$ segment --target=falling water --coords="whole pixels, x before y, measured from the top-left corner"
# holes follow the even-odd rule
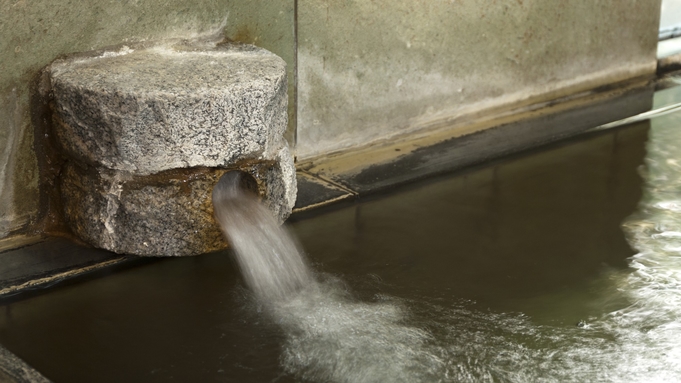
[[[282,359],[285,368],[291,373],[312,381],[359,382],[400,382],[431,381],[438,372],[441,361],[423,347],[431,337],[427,331],[403,324],[408,313],[400,302],[384,296],[384,302],[368,303],[358,302],[351,297],[346,286],[338,279],[322,275],[320,283],[315,280],[294,240],[284,227],[280,227],[269,211],[244,186],[243,173],[231,172],[221,179],[213,192],[213,200],[216,217],[233,248],[245,280],[257,298],[286,334],[286,345]]]
[[[245,187],[246,175],[240,172],[229,172],[222,177],[214,189],[212,198],[216,217],[235,252],[243,275],[247,283],[260,299],[274,302],[292,296],[295,292],[312,283],[311,273],[293,239],[278,223],[266,207]]]

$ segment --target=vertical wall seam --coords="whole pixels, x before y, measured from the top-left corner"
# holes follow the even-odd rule
[[[294,0],[294,6],[293,41],[294,45],[293,49],[294,53],[293,62],[293,92],[294,92],[293,99],[294,100],[293,127],[292,151],[297,162],[297,155],[296,155],[298,136],[298,115],[299,111],[298,94],[298,0]]]

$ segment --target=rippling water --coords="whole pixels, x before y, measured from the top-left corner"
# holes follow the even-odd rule
[[[623,375],[622,380],[681,381],[681,115],[675,114],[653,120],[647,148],[646,165],[642,172],[645,182],[644,193],[637,212],[623,224],[629,243],[640,252],[629,261],[631,272],[619,282],[619,288],[632,302],[631,306],[609,314],[604,320],[602,325],[606,330],[611,331],[618,337],[625,371],[630,371],[632,375]]]
[[[647,147],[645,167],[640,170],[645,182],[643,198],[636,213],[623,223],[627,241],[639,252],[630,259],[628,269],[605,272],[598,282],[609,298],[627,302],[624,307],[603,315],[589,317],[571,326],[539,324],[524,313],[486,311],[465,300],[440,300],[430,295],[402,297],[377,292],[369,299],[357,299],[348,285],[340,278],[321,273],[312,279],[312,273],[298,260],[303,257],[285,232],[252,222],[261,229],[244,228],[245,216],[238,219],[244,241],[234,241],[241,260],[273,254],[294,253],[276,259],[293,259],[296,265],[283,268],[278,277],[271,276],[276,271],[252,272],[260,263],[252,261],[242,267],[250,284],[260,298],[250,303],[267,312],[273,322],[283,330],[285,340],[280,361],[287,372],[303,380],[318,382],[534,382],[681,382],[681,128],[681,117],[670,115],[660,125],[654,122]],[[276,280],[275,288],[284,287],[285,294],[261,293],[266,280]],[[285,239],[269,236],[273,231]]]

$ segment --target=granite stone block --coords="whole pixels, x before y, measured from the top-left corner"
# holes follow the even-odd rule
[[[249,45],[226,44],[211,47],[171,46],[124,47],[115,51],[80,54],[56,61],[48,67],[52,90],[54,132],[68,159],[61,174],[60,189],[65,219],[73,232],[92,245],[118,253],[152,256],[173,256],[194,255],[221,249],[227,246],[213,214],[211,195],[213,187],[225,172],[233,170],[246,171],[255,179],[260,197],[281,223],[289,216],[295,203],[297,188],[294,161],[284,137],[287,124],[287,87],[284,61],[268,51]]]
[[[59,142],[70,155],[86,163],[140,175],[151,174],[170,169],[200,166],[227,167],[244,159],[272,158],[281,147],[280,142],[287,126],[287,101],[286,64],[281,58],[265,50],[248,45],[225,45],[206,50],[196,50],[174,47],[126,48],[97,55],[56,60],[48,69],[54,98],[54,124]]]

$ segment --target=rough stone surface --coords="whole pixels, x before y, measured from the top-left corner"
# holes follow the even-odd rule
[[[135,176],[122,171],[80,165],[73,160],[66,165],[61,181],[64,209],[69,226],[81,238],[94,245],[114,252],[147,256],[176,256],[195,255],[225,248],[227,244],[214,217],[211,197],[212,189],[223,174],[232,169],[210,168],[198,168],[171,170],[150,176]],[[284,161],[267,161],[241,165],[236,169],[250,173],[257,181],[260,193],[265,203],[281,221],[287,218],[295,201],[288,198],[296,193],[295,173],[289,173],[292,166],[288,149],[284,148],[280,151]]]
[[[89,164],[141,175],[172,169],[198,166],[227,167],[246,158],[272,157],[281,146],[279,142],[286,129],[287,121],[286,64],[281,58],[265,50],[248,45],[227,45],[207,50],[167,47],[132,49],[125,47],[116,52],[105,52],[95,56],[75,57],[55,61],[49,68],[54,100],[56,134],[63,147],[74,157]]]
[[[238,169],[249,173],[255,178],[260,196],[276,217],[283,222],[292,211],[297,194],[294,162],[283,136],[287,125],[287,101],[285,65],[280,58],[262,49],[245,45],[228,45],[207,49],[156,47],[84,54],[57,61],[49,67],[54,103],[55,134],[70,158],[63,169],[60,186],[65,217],[72,231],[94,246],[121,253],[149,256],[173,256],[194,255],[225,248],[227,244],[214,218],[211,197],[213,187],[225,172]]]

